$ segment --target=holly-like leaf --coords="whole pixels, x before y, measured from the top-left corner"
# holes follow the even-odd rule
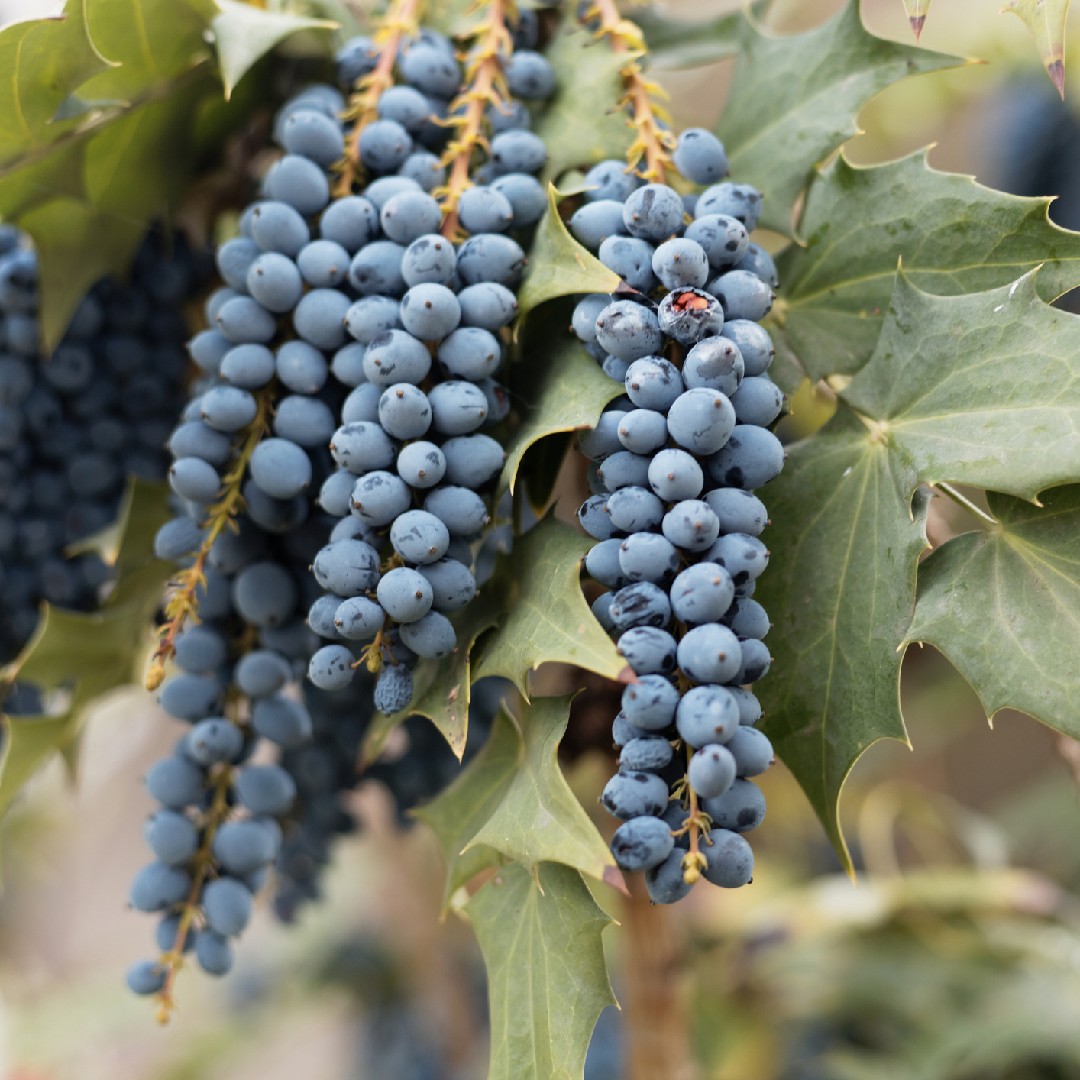
[[[593,1027],[603,1008],[615,1003],[605,965],[602,932],[610,920],[594,901],[577,871],[553,864],[539,866],[539,888],[524,868],[511,865],[500,870],[469,902],[464,911],[474,929],[487,967],[491,1022],[491,1047],[488,1080],[580,1080]]]
[[[313,31],[326,35],[338,29],[337,22],[281,11],[271,11],[234,0],[215,0],[220,12],[211,21],[225,93],[227,99],[243,76],[258,60],[286,38],[305,31]]]
[[[418,684],[414,701],[401,717],[418,714],[429,718],[443,735],[456,757],[460,760],[464,754],[468,731],[468,719],[471,690],[472,651],[478,638],[497,624],[504,611],[501,597],[486,589],[453,620],[458,638],[458,649],[452,656],[432,666],[430,682]]]
[[[594,293],[610,293],[618,287],[621,279],[574,239],[567,229],[558,212],[559,191],[549,184],[549,207],[538,228],[529,256],[527,273],[518,295],[520,324],[532,310],[545,302],[558,297]]]
[[[192,139],[204,104],[221,97],[205,35],[212,9],[209,0],[80,0],[69,4],[66,37],[54,50],[33,44],[46,35],[46,25],[33,31],[16,67],[21,86],[15,89],[15,116],[21,115],[21,88],[46,84],[49,116],[71,116],[45,124],[43,105],[30,112],[38,129],[0,153],[0,213],[30,233],[38,248],[42,279],[41,328],[47,350],[59,340],[74,309],[91,283],[108,273],[124,274],[138,239],[151,219],[165,216],[180,196],[196,160]],[[79,258],[70,258],[77,241]],[[8,32],[0,35],[0,52]]]
[[[46,716],[2,716],[3,736],[0,752],[0,817],[5,813],[22,787],[55,753],[70,754],[77,740],[86,706],[105,693],[131,681],[133,673],[132,644],[144,636],[171,568],[153,558],[153,536],[169,515],[163,487],[134,481],[127,503],[123,540],[116,560],[117,584],[99,612],[90,614],[68,612],[46,605],[38,631],[17,659],[3,670],[3,681],[17,680],[32,683],[46,691],[61,689],[69,695],[62,713]]]
[[[13,23],[0,31],[0,114],[0,176],[7,172],[16,160],[35,154],[53,142],[60,133],[70,131],[70,126],[55,127],[54,122],[68,98],[89,78],[107,66],[91,39],[86,25],[85,0],[70,0],[62,15]]]
[[[633,138],[627,115],[620,105],[624,92],[619,72],[628,55],[614,52],[605,41],[599,41],[572,19],[565,19],[546,53],[557,77],[557,90],[538,118],[535,128],[547,147],[548,155],[544,176],[554,179],[574,166],[588,166],[608,158],[623,159]]]
[[[1080,234],[1057,227],[1046,217],[1050,199],[1017,197],[980,186],[968,177],[930,169],[924,151],[888,164],[864,168],[851,165],[842,156],[816,178],[809,191],[801,227],[806,246],[790,246],[777,263],[783,288],[772,315],[779,359],[789,358],[814,380],[836,373],[853,374],[866,362],[874,348],[892,292],[898,259],[906,276],[923,290],[945,296],[1003,285],[1042,263],[1037,282],[1041,296],[1050,301],[1080,283]]]
[[[501,856],[493,849],[470,843],[503,799],[523,756],[523,744],[521,734],[509,714],[500,709],[495,718],[489,738],[479,752],[445,791],[433,800],[413,811],[416,817],[430,826],[434,832],[447,865],[443,894],[443,909],[447,908],[454,893],[484,869],[501,862]]]
[[[1034,37],[1040,58],[1052,82],[1063,100],[1065,75],[1064,46],[1065,31],[1069,0],[1009,0],[1003,10],[1017,15],[1025,24]]]
[[[841,393],[838,413],[821,432],[792,448],[785,472],[762,492],[776,526],[767,536],[773,564],[760,581],[759,598],[775,620],[768,641],[775,663],[759,688],[777,750],[802,785],[839,851],[844,854],[836,805],[844,779],[862,750],[881,737],[905,738],[897,697],[902,647],[914,607],[917,560],[924,546],[922,501],[912,497],[920,483],[938,480],[964,482],[1028,497],[1080,474],[1080,318],[1050,308],[1037,297],[1031,274],[1006,287],[954,298],[924,294],[900,275],[874,357]]]
[[[904,5],[912,30],[917,42],[921,37],[930,5],[932,0],[903,0]]]
[[[1080,737],[1080,655],[1075,646],[1080,637],[1080,485],[1047,491],[1040,506],[991,492],[987,500],[998,525],[954,538],[930,555],[920,566],[917,606],[905,642],[927,642],[942,652],[975,689],[989,718],[1002,708],[1014,707],[1074,738]]]
[[[823,25],[802,34],[782,37],[765,36],[747,21],[742,30],[743,49],[736,62],[731,95],[718,129],[727,149],[732,175],[742,182],[754,184],[764,192],[762,225],[791,236],[793,210],[815,167],[858,131],[855,118],[862,106],[885,87],[907,76],[932,71],[957,63],[950,57],[886,41],[869,34],[862,24],[857,0],[849,0],[839,14]]]
[[[525,419],[514,432],[507,446],[506,460],[499,482],[499,491],[514,491],[521,463],[527,451],[540,440],[552,435],[592,428],[607,404],[622,392],[623,387],[605,374],[576,339],[563,334],[554,343],[528,350],[529,363],[518,365],[513,374],[521,373],[520,383],[516,380],[511,389],[525,406]],[[546,335],[550,343],[550,330]]]
[[[934,297],[920,291],[903,275],[899,275],[892,303],[872,360],[841,394],[850,406],[879,425],[875,435],[887,441],[891,454],[922,481],[942,480],[970,484],[1032,499],[1042,490],[1080,478],[1080,317],[1048,306],[1037,296],[1034,272],[1002,288],[956,297]]]
[[[610,678],[617,678],[626,665],[593,615],[580,589],[579,566],[593,541],[550,516],[517,541],[505,568],[504,582],[507,590],[507,615],[501,625],[484,639],[481,657],[474,670],[474,679],[499,675],[511,680],[525,696],[529,673],[544,662],[561,662],[575,665]]]
[[[492,848],[535,873],[539,863],[555,862],[572,867],[601,881],[606,868],[615,865],[608,848],[569,787],[557,762],[558,747],[568,724],[572,697],[536,699],[524,709],[517,725],[522,743],[520,760],[492,813],[466,847]],[[514,722],[507,714],[503,721]]]

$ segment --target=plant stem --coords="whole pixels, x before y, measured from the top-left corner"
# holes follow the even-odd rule
[[[181,570],[173,580],[171,592],[165,606],[165,620],[159,628],[160,641],[151,659],[145,679],[146,689],[153,691],[160,686],[165,676],[165,663],[175,655],[176,638],[189,620],[198,620],[198,588],[205,584],[205,571],[210,551],[218,538],[227,527],[234,527],[235,519],[243,505],[242,486],[252,455],[269,428],[274,398],[273,382],[258,393],[256,414],[244,433],[242,442],[234,455],[231,468],[223,478],[217,501],[209,508],[203,527],[203,537],[190,565]]]
[[[484,18],[471,34],[472,46],[463,89],[450,104],[450,116],[457,116],[453,122],[456,132],[440,163],[451,170],[446,185],[438,192],[444,215],[442,234],[453,240],[459,231],[457,207],[463,192],[471,186],[470,170],[475,149],[488,147],[484,131],[488,106],[497,108],[504,103],[507,93],[503,68],[504,58],[509,56],[513,47],[507,21],[513,14],[511,0],[489,0]]]
[[[691,1080],[696,1073],[690,1046],[688,1004],[684,976],[685,966],[675,930],[672,907],[652,904],[640,882],[635,881],[629,898],[624,900],[621,922],[623,954],[621,993],[624,1007],[628,1080]]]
[[[402,41],[417,32],[422,5],[420,0],[393,0],[386,14],[379,23],[374,35],[374,44],[379,48],[379,58],[373,71],[358,80],[349,101],[344,118],[353,125],[346,140],[345,155],[338,167],[338,178],[334,186],[333,195],[338,198],[350,195],[354,185],[362,176],[359,142],[364,129],[378,116],[378,102],[383,93],[394,84],[394,67]]]
[[[931,489],[946,496],[987,524],[995,527],[999,524],[993,517],[965,496],[950,484],[940,481],[928,485]]]
[[[608,38],[613,51],[629,53],[630,59],[620,70],[626,94],[620,104],[629,110],[628,123],[637,135],[626,153],[629,169],[638,169],[643,159],[646,167],[639,170],[642,177],[653,182],[664,183],[667,170],[672,167],[671,151],[674,144],[669,128],[671,118],[659,102],[665,96],[658,84],[646,78],[639,59],[646,51],[641,30],[636,24],[621,17],[614,0],[595,0],[594,5],[587,14],[588,18],[600,20],[595,37]]]

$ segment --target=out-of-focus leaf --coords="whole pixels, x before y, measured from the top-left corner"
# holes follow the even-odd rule
[[[1041,61],[1060,96],[1064,99],[1065,64],[1064,53],[1064,40],[1069,0],[1008,0],[1004,10],[1018,16],[1025,24],[1034,37]]]
[[[217,50],[222,79],[227,99],[246,73],[258,60],[286,38],[303,31],[313,31],[329,35],[338,29],[337,22],[281,11],[271,11],[235,0],[214,0],[220,10],[211,23]]]
[[[98,613],[88,614],[68,612],[46,605],[40,627],[20,656],[3,670],[4,681],[17,680],[34,684],[46,691],[62,690],[69,695],[64,711],[54,716],[2,716],[3,736],[0,752],[0,817],[6,812],[22,787],[55,753],[71,754],[87,706],[108,691],[131,681],[133,673],[132,645],[144,637],[170,568],[153,557],[153,538],[159,526],[169,517],[164,488],[134,481],[125,509],[126,522],[116,564],[118,582]]]
[[[584,30],[572,19],[566,19],[546,52],[557,79],[556,92],[537,120],[536,132],[544,140],[548,153],[544,176],[555,179],[572,166],[588,166],[607,158],[623,159],[633,136],[626,113],[619,104],[623,96],[620,68],[628,60],[627,53],[619,54]]]
[[[503,867],[463,908],[476,933],[487,968],[491,1021],[491,1047],[488,1080],[581,1080],[590,1037],[601,1010],[614,1001],[606,970],[601,933],[610,920],[594,901],[577,871],[555,864],[542,864],[538,871],[539,887],[522,866]]]
[[[932,0],[903,0],[904,5],[912,30],[917,42],[920,38]]]
[[[1074,738],[1080,737],[1080,614],[1080,487],[1073,485],[1046,492],[1042,507],[1003,495],[989,493],[989,507],[999,525],[953,538],[928,557],[920,567],[917,606],[905,641],[930,643],[945,655],[975,689],[989,717],[1005,706],[1019,709]]]

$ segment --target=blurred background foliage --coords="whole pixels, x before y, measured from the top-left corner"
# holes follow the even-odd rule
[[[675,984],[691,1027],[697,1065],[670,1075],[719,1080],[1069,1080],[1080,1075],[1080,748],[1022,715],[1003,711],[990,729],[972,691],[934,650],[914,648],[905,661],[901,696],[913,747],[879,742],[859,761],[841,807],[860,877],[846,879],[797,786],[780,766],[764,777],[770,817],[758,836],[759,868],[753,888],[731,893],[703,889],[664,918],[683,972]],[[180,1013],[164,1031],[122,985],[124,969],[143,952],[145,928],[125,911],[126,884],[142,859],[138,824],[150,807],[140,777],[172,736],[148,695],[132,689],[103,702],[90,722],[77,788],[55,767],[36,781],[7,826],[3,850],[5,889],[0,902],[0,1079],[5,1080],[293,1080],[473,1080],[484,1075],[484,980],[469,928],[457,921],[437,922],[442,869],[431,837],[394,821],[386,794],[372,781],[356,794],[363,836],[340,849],[322,905],[305,909],[299,924],[284,934],[263,911],[228,982],[183,978]],[[1080,228],[1080,94],[1059,102],[1019,21],[999,15],[997,0],[936,0],[922,36],[924,47],[987,61],[903,82],[867,106],[848,156],[860,163],[889,160],[932,142],[931,164],[1022,194],[1059,194],[1054,214],[1060,224]],[[731,67],[723,62],[695,70],[659,69],[680,124],[712,124],[722,109]],[[610,1008],[601,1019],[587,1065],[587,1080],[616,1080],[627,1075],[622,1017]],[[817,24],[840,6],[830,0],[782,0],[770,9],[770,22],[786,31]],[[612,892],[597,897],[625,926],[607,933],[618,991],[625,962],[636,962],[633,922]],[[880,36],[911,40],[901,0],[863,0],[864,20]],[[573,764],[570,780],[590,807],[608,764],[588,755]],[[929,528],[937,542],[970,527],[960,508],[934,501]],[[0,20],[49,10],[55,5],[0,0]],[[663,9],[673,18],[702,18],[714,5],[682,0]],[[1075,19],[1065,55],[1080,56]]]

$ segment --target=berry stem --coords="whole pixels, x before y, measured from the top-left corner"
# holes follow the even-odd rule
[[[166,970],[165,983],[156,996],[158,1001],[157,1018],[159,1023],[167,1024],[176,1006],[173,994],[176,978],[183,965],[184,943],[193,926],[200,903],[201,894],[213,862],[212,847],[217,830],[228,816],[230,809],[228,797],[233,778],[234,767],[226,764],[220,767],[213,780],[211,803],[202,825],[202,839],[198,850],[193,858],[192,884],[181,910],[177,930],[172,949],[162,956],[160,963]]]
[[[173,581],[173,587],[165,605],[165,620],[159,628],[160,641],[151,659],[144,683],[148,690],[156,690],[165,679],[165,665],[175,654],[176,638],[189,620],[198,621],[198,588],[205,584],[205,572],[209,554],[215,542],[225,529],[235,527],[235,519],[243,505],[242,486],[252,455],[269,428],[274,397],[273,382],[257,394],[257,413],[244,433],[230,469],[224,476],[217,500],[210,506],[203,528],[203,538],[191,564],[180,571]]]
[[[394,68],[402,41],[418,32],[422,0],[392,0],[385,16],[379,21],[372,40],[379,51],[379,57],[374,70],[358,80],[352,91],[343,118],[352,126],[346,141],[344,157],[338,166],[338,177],[332,193],[336,199],[351,194],[354,185],[362,176],[359,142],[364,129],[378,117],[378,101],[382,94],[394,84]]]
[[[500,108],[508,96],[504,72],[504,58],[510,55],[514,44],[506,23],[515,16],[513,0],[480,0],[476,10],[484,10],[483,18],[469,34],[470,47],[463,88],[450,104],[450,112],[455,133],[446,150],[441,162],[450,172],[446,185],[437,192],[444,214],[442,234],[454,240],[459,232],[457,208],[462,193],[474,184],[469,175],[475,149],[487,150],[489,145],[484,130],[487,107]]]
[[[628,110],[627,124],[637,133],[627,152],[628,169],[637,171],[647,181],[664,183],[667,170],[672,167],[673,138],[669,130],[671,119],[665,107],[660,103],[666,96],[658,84],[646,78],[639,59],[647,53],[642,32],[636,24],[620,16],[615,0],[594,0],[592,7],[585,13],[586,20],[599,22],[594,32],[598,39],[608,38],[613,52],[629,54],[629,58],[620,70],[625,92],[620,105]]]

